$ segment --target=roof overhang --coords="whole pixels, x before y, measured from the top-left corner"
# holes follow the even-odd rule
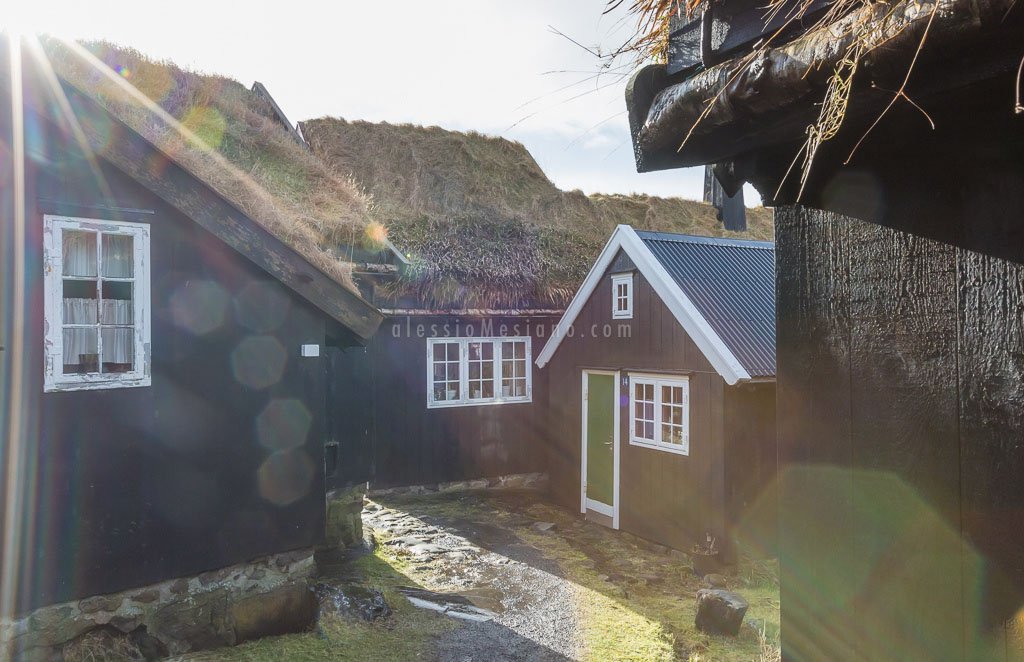
[[[630,226],[618,225],[557,325],[554,333],[535,361],[537,367],[542,368],[550,361],[586,303],[590,298],[617,253],[621,250],[627,254],[663,302],[722,378],[730,385],[750,381],[751,376],[718,334]]]
[[[812,30],[792,41],[703,69],[682,79],[669,75],[663,65],[651,65],[636,72],[627,86],[626,97],[638,170],[646,171],[733,161],[772,147],[801,142],[820,111],[820,104],[835,70],[854,39],[863,39],[866,53],[860,66],[870,74],[854,81],[856,88],[850,98],[843,126],[863,126],[872,121],[892,99],[892,90],[899,89],[926,28],[929,38],[914,65],[914,102],[932,101],[941,104],[943,95],[1008,70],[1014,70],[1020,61],[1019,42],[1024,16],[1024,9],[1012,0],[901,0],[897,2],[867,3],[823,29]],[[739,68],[742,57],[753,57],[751,66]],[[851,30],[853,24],[868,24],[869,29]]]
[[[376,331],[383,319],[380,312],[354,292],[325,273],[272,233],[229,202],[157,146],[117,118],[95,101],[64,80],[59,81],[67,105],[50,100],[46,85],[26,77],[25,85],[39,85],[38,94],[23,94],[25,106],[52,125],[67,130],[65,112],[71,112],[77,123],[75,130],[95,156],[114,166],[231,247],[331,318],[352,332],[359,341],[365,343]],[[10,98],[10,79],[5,79],[0,87],[0,96]],[[154,167],[158,163],[166,167]]]

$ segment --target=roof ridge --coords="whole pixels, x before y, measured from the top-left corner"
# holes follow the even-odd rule
[[[723,238],[725,237],[710,237],[704,236],[633,229],[637,235],[643,240],[673,241],[681,243],[704,244],[760,249],[765,250],[774,250],[775,242],[758,240]]]

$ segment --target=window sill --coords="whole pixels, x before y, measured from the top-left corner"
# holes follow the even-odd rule
[[[427,405],[427,409],[439,409],[465,407],[494,406],[498,405],[528,403],[532,403],[532,397],[509,399],[495,400],[483,400],[448,402],[432,402]]]
[[[627,313],[623,312],[613,312],[612,319],[632,319],[633,317],[632,312]]]
[[[146,376],[113,380],[84,378],[79,380],[50,382],[44,384],[44,393],[92,390],[104,390],[126,388],[135,388],[151,386],[151,377]]]
[[[629,443],[633,446],[671,453],[679,455],[688,456],[688,448],[674,445],[660,444],[656,442],[653,442],[631,439]]]

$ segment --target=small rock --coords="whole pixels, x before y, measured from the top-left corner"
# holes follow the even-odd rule
[[[727,578],[723,575],[715,573],[711,573],[704,577],[705,582],[712,588],[725,588],[727,585]]]
[[[329,611],[348,617],[355,617],[369,622],[391,615],[392,611],[383,595],[379,590],[357,585],[333,586],[328,584],[320,583],[314,587],[314,591],[319,601],[321,613]]]
[[[156,588],[150,588],[141,591],[133,595],[132,597],[135,601],[143,603],[151,603],[160,598],[160,590]]]
[[[199,581],[201,585],[205,586],[222,581],[227,578],[229,571],[228,569],[221,569],[217,570],[206,572],[199,575]],[[279,567],[282,567],[280,559],[276,559]]]
[[[697,610],[695,621],[697,629],[710,634],[718,634],[734,636],[738,634],[744,617],[749,605],[743,597],[736,593],[720,589],[702,589],[697,592]]]
[[[188,591],[189,585],[189,580],[182,578],[176,580],[171,584],[170,589],[171,593],[178,595],[182,594]]]
[[[117,596],[93,596],[80,601],[78,606],[81,612],[85,614],[90,614],[102,611],[114,611],[120,606],[122,599]]]
[[[445,548],[431,543],[419,543],[408,548],[408,551],[415,556],[429,556],[444,553],[450,551]]]
[[[609,581],[610,577],[608,575],[604,574],[600,574],[599,576],[598,574],[598,579],[603,582],[605,582]]]
[[[540,532],[547,532],[555,527],[555,523],[549,522],[538,521],[533,523],[533,528]]]
[[[429,541],[423,538],[414,536],[401,536],[403,537],[394,538],[384,543],[389,546],[395,546],[408,547],[410,548],[417,545],[428,543]]]

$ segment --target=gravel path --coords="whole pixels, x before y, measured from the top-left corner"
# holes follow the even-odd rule
[[[577,588],[558,574],[557,567],[535,548],[522,542],[509,529],[481,522],[445,517],[416,517],[405,512],[370,503],[364,513],[364,526],[400,554],[408,556],[423,587],[439,594],[434,596],[416,593],[425,607],[437,609],[461,620],[464,625],[444,635],[436,642],[436,658],[445,661],[482,660],[573,660],[581,658]]]

